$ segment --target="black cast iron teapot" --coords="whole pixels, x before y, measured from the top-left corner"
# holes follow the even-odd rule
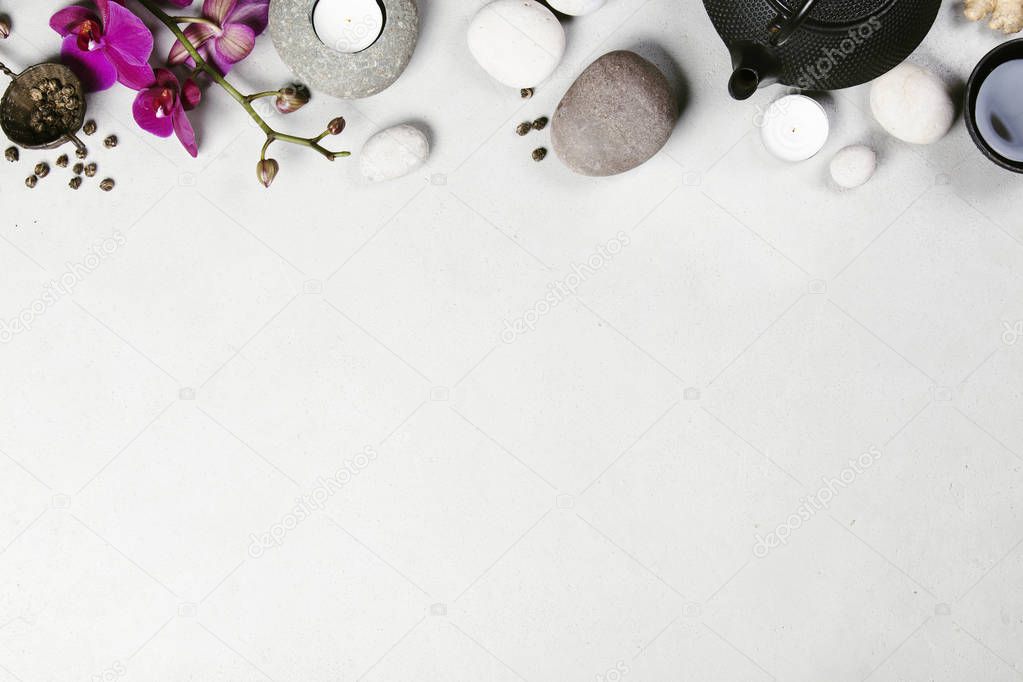
[[[731,52],[734,70],[727,87],[735,99],[747,99],[761,86],[776,82],[808,90],[835,90],[861,84],[880,76],[900,63],[921,43],[933,24],[941,5],[941,0],[703,0],[715,28]]]

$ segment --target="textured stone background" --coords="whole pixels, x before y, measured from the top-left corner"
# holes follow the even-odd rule
[[[482,0],[425,0],[420,46],[395,87],[357,104],[320,97],[280,127],[304,133],[343,113],[350,125],[340,140],[354,150],[382,126],[414,121],[429,129],[436,152],[416,175],[374,187],[361,182],[354,159],[330,164],[299,149],[279,149],[281,174],[268,192],[252,176],[261,136],[231,101],[212,90],[197,116],[201,157],[132,129],[129,93],[113,90],[94,101],[101,133],[116,132],[122,146],[96,154],[103,173],[119,180],[117,192],[68,191],[54,173],[31,194],[20,184],[36,154],[0,167],[0,319],[9,320],[39,300],[48,281],[70,274],[81,281],[0,348],[0,682],[135,679],[142,682],[499,681],[1018,681],[1023,667],[1023,220],[1019,211],[1023,180],[987,164],[960,124],[937,146],[915,149],[886,138],[867,117],[865,89],[830,96],[835,131],[823,155],[797,167],[772,162],[757,139],[757,115],[780,91],[737,104],[726,97],[727,57],[696,0],[612,0],[596,15],[570,22],[566,62],[529,103],[487,79],[468,54],[463,31]],[[517,138],[515,124],[550,112],[582,67],[611,49],[633,49],[655,61],[688,96],[679,125],[664,151],[635,172],[607,180],[573,176],[552,157],[537,165],[529,157],[550,131]],[[962,21],[951,1],[915,59],[961,81],[997,37]],[[6,61],[27,65],[57,51],[45,20],[61,2],[12,3],[16,34],[1,46]],[[878,147],[883,165],[869,186],[843,195],[826,186],[826,161],[843,145],[865,141]],[[235,79],[248,90],[280,86],[288,76],[266,38]],[[77,277],[93,246],[114,235],[113,253]],[[318,496],[324,508],[299,521],[293,510],[304,496]],[[829,507],[792,522],[807,497],[825,498]],[[762,557],[756,537],[789,537]],[[557,306],[543,303],[551,285],[571,292]],[[518,335],[504,324],[528,320],[535,329]],[[281,546],[259,544],[272,531]]]

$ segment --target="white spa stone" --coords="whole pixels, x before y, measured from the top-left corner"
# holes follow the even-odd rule
[[[876,120],[894,137],[913,144],[930,144],[942,138],[950,129],[955,117],[955,105],[944,84],[935,74],[919,66],[909,63],[903,63],[873,82],[870,93],[871,110]]]
[[[830,174],[835,183],[841,187],[848,189],[859,187],[866,183],[873,175],[877,167],[877,156],[875,151],[869,147],[862,145],[853,145],[844,148],[837,152],[830,163]]]
[[[481,9],[471,23],[468,32],[468,43],[470,52],[483,69],[497,81],[515,88],[533,87],[547,79],[559,64],[564,53],[566,40],[564,30],[557,18],[548,8],[533,0],[495,0]]]
[[[429,143],[425,133],[410,124],[402,124],[378,132],[366,142],[359,156],[360,171],[364,177],[373,182],[379,182],[404,176],[421,167],[429,157]]]
[[[548,0],[548,4],[556,10],[564,14],[575,16],[582,16],[593,12],[604,6],[606,0]]]

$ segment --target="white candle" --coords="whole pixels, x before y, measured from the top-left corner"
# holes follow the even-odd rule
[[[326,45],[342,53],[356,53],[369,47],[378,39],[383,29],[384,19],[382,8],[376,0],[319,0],[315,5],[312,16],[314,29],[320,40]]]
[[[761,131],[763,142],[767,150],[779,159],[792,162],[801,161],[811,158],[821,150],[827,141],[830,126],[828,117],[824,109],[817,101],[802,95],[789,95],[779,99],[770,106],[764,116]]]

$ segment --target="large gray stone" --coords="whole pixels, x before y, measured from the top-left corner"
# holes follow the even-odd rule
[[[558,157],[574,172],[591,176],[609,176],[630,170],[640,165],[656,154],[668,140],[678,117],[678,104],[664,75],[651,63],[633,52],[615,51],[602,56],[585,69],[558,105],[552,120],[552,146]]]
[[[368,97],[385,89],[395,82],[409,63],[418,38],[418,10],[415,0],[381,0],[385,10],[385,23],[381,35],[373,45],[357,53],[347,54],[336,51],[323,43],[314,30],[311,17],[317,0],[271,0],[269,12],[269,27],[274,45],[281,58],[301,81],[308,86],[334,96],[349,99]]]

